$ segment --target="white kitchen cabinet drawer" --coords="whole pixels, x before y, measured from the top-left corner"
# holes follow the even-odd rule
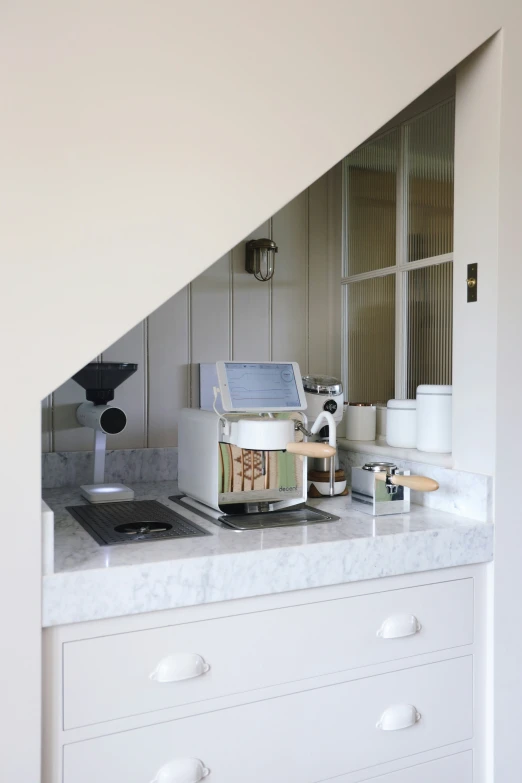
[[[68,729],[313,677],[473,643],[473,582],[472,578],[454,581],[222,618],[64,643],[64,728]],[[153,671],[159,672],[159,679],[149,679]]]
[[[365,778],[364,783],[473,783],[473,754],[471,750],[467,750],[462,753],[457,753],[453,756],[447,756],[442,759],[438,759],[403,769],[373,778]]]
[[[196,783],[209,770],[211,783],[311,783],[469,739],[472,735],[472,656],[459,658],[320,688],[66,745],[64,749],[64,783],[115,783],[147,783],[158,780],[162,783]],[[396,728],[402,721],[393,721],[391,715],[403,718],[409,704],[421,717],[409,727],[395,730],[377,728],[387,714],[387,728]],[[175,764],[194,766],[193,775],[174,774]],[[195,765],[190,759],[200,759],[199,773]]]
[[[447,757],[416,765],[407,769],[367,779],[366,783],[473,783],[473,756],[471,750]]]

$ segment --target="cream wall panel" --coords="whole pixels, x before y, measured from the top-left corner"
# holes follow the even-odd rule
[[[190,307],[189,288],[185,287],[148,317],[149,379],[148,412],[148,447],[163,447],[177,445],[177,423],[179,410],[188,405],[189,397],[190,327]]]
[[[107,447],[111,449],[142,448],[147,445],[146,426],[146,415],[147,395],[146,391],[147,367],[146,336],[146,320],[129,331],[106,350],[102,353],[102,360],[106,361],[138,363],[138,370],[120,386],[116,390],[113,404],[122,408],[127,415],[127,425],[124,431],[117,435],[107,436]]]
[[[498,222],[500,123],[501,99],[499,84],[501,71],[500,40],[496,39],[484,46],[457,69],[455,132],[455,179],[453,289],[453,454],[455,468],[493,476],[495,461],[497,330]],[[467,304],[467,265],[471,263],[479,263],[478,302]],[[480,345],[480,350],[473,350],[472,345]]]
[[[496,378],[495,547],[494,580],[494,702],[489,706],[494,718],[494,771],[491,780],[500,783],[522,780],[522,759],[519,727],[511,719],[513,706],[522,700],[522,635],[518,620],[518,605],[522,591],[522,571],[521,567],[522,531],[518,501],[520,443],[522,439],[522,407],[520,403],[520,391],[522,387],[522,365],[520,359],[520,346],[522,331],[522,310],[520,300],[522,285],[522,236],[520,224],[520,206],[522,202],[522,92],[520,88],[522,73],[522,18],[518,4],[517,25],[503,30],[502,36],[494,40],[491,67],[496,70],[495,58],[502,57],[502,68],[497,88],[500,96],[498,286]],[[484,291],[483,272],[479,263],[478,302],[489,293]],[[475,334],[471,329],[467,334],[471,352],[475,353]]]
[[[94,435],[92,430],[79,425],[76,419],[76,410],[79,404],[85,401],[85,391],[73,380],[69,379],[53,393],[54,451],[72,451],[91,450],[93,447]]]
[[[309,206],[308,229],[309,251],[308,330],[308,358],[309,372],[326,374],[328,370],[329,332],[325,325],[329,323],[329,294],[328,215],[328,175],[326,174],[309,187]]]
[[[270,237],[270,224],[268,220],[252,233],[232,250],[233,278],[233,343],[232,360],[241,360],[267,361],[271,359],[270,333],[270,324],[267,316],[270,305],[270,284],[261,282],[245,271],[245,244],[249,239],[266,237]]]
[[[232,284],[232,253],[227,253],[207,270],[194,280],[191,286],[191,359],[192,363],[211,362],[230,358],[231,348],[231,324],[232,312],[231,301],[233,289]]]
[[[297,361],[303,373],[307,372],[308,298],[308,191],[304,191],[276,214],[272,220],[272,236],[278,246],[276,257],[275,273],[272,281],[271,332],[271,360]]]
[[[232,305],[233,285],[232,252],[229,252],[193,281],[190,287],[190,377],[189,381],[190,391],[189,406],[199,407],[199,363],[216,361],[230,358],[232,353],[233,310]]]
[[[154,15],[143,1],[132,4],[133,14],[123,1],[81,3],[73,15],[64,0],[40,4],[15,2],[1,30],[6,37],[6,110],[3,117],[3,181],[8,192],[2,258],[8,258],[9,277],[3,280],[7,305],[26,344],[24,355],[30,364],[38,402],[91,357],[102,350],[196,276],[275,209],[290,200],[478,46],[506,21],[506,10],[516,6],[514,0],[482,1],[471,14],[469,1],[439,0],[435,14],[431,2],[407,0],[379,4],[379,24],[375,24],[374,3],[333,1],[326,4],[310,4],[306,14],[298,0],[264,3],[264,16],[270,19],[270,57],[252,56],[266,46],[266,31],[238,0],[209,3],[162,2],[154,5]],[[36,340],[29,324],[40,311],[40,297],[44,302]],[[15,362],[20,352],[8,343],[9,355]],[[46,356],[50,345],[57,348],[52,364]],[[340,95],[339,78],[357,72],[358,78],[344,78]],[[125,279],[125,296],[115,296]],[[77,319],[82,328],[66,328]],[[201,5],[206,16],[201,26]],[[148,266],[155,274],[143,275]]]

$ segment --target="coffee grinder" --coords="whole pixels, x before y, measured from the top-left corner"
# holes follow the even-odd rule
[[[86,390],[86,401],[77,408],[76,417],[79,424],[94,429],[94,460],[93,483],[80,486],[82,496],[91,503],[103,503],[134,500],[134,491],[120,483],[104,483],[107,434],[119,434],[126,428],[127,416],[120,407],[108,405],[114,398],[114,390],[132,375],[138,368],[138,364],[107,362],[91,362],[74,375],[72,379]]]
[[[336,426],[342,422],[344,408],[344,398],[342,382],[333,377],[324,375],[307,375],[302,378],[307,404],[307,412],[309,417],[314,419],[322,412],[327,412],[332,415]],[[345,471],[340,467],[337,449],[333,457],[311,459],[308,470],[308,496],[314,498],[347,494],[346,479]],[[331,436],[328,424],[322,428],[316,437],[316,440],[328,443]]]

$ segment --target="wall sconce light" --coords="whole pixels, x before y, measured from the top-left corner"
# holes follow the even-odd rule
[[[275,242],[269,239],[255,239],[246,242],[246,260],[245,267],[247,272],[254,275],[257,280],[264,282],[268,281],[273,277],[275,266],[275,254],[279,251]]]

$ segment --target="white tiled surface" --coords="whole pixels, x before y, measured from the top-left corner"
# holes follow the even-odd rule
[[[137,543],[101,548],[66,511],[65,506],[82,502],[77,490],[54,490],[44,491],[44,497],[55,513],[55,573],[43,578],[43,625],[48,626],[227,600],[484,562],[493,559],[493,526],[415,505],[410,514],[374,518],[352,510],[350,497],[311,502],[341,517],[339,521],[308,526],[239,532],[223,529],[192,515],[193,519],[213,534],[203,538]],[[136,499],[154,499],[171,506],[168,496],[176,493],[176,482],[135,484]]]

